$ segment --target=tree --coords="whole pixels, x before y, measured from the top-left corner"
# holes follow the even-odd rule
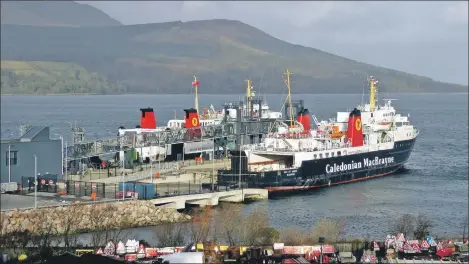
[[[415,224],[415,229],[413,233],[414,235],[414,239],[422,240],[426,238],[429,234],[430,236],[430,231],[433,226],[432,222],[431,221],[425,214],[419,213],[416,219]]]
[[[244,244],[252,246],[253,245],[259,245],[263,243],[267,240],[271,240],[269,227],[269,217],[265,211],[261,211],[258,209],[253,210],[244,220],[243,226],[245,227],[244,232]]]
[[[415,228],[415,217],[409,214],[405,214],[400,217],[399,217],[395,223],[394,228],[393,233],[403,233],[406,237],[414,232]]]
[[[345,224],[344,220],[322,219],[318,221],[314,225],[313,229],[311,239],[316,242],[319,240],[319,237],[324,237],[327,243],[328,242],[335,242],[339,241],[340,237],[343,235],[344,231]]]
[[[32,245],[38,249],[41,259],[43,260],[53,255],[53,247],[60,244],[60,236],[58,239],[58,232],[56,226],[53,222],[49,215],[42,212],[38,212],[36,216],[38,220],[37,223],[38,223],[31,240],[32,241]]]
[[[192,218],[188,225],[189,232],[191,240],[191,242],[196,243],[200,242],[201,243],[206,242],[209,236],[212,226],[212,221],[213,211],[210,205],[203,208],[198,208],[194,209],[193,217]]]
[[[69,211],[66,213],[62,214],[63,224],[58,233],[62,233],[61,237],[62,237],[66,248],[68,249],[72,246],[76,246],[78,237],[75,233],[80,230],[75,230],[80,223],[81,219],[76,217],[79,213],[84,211],[84,205],[76,203],[67,208]]]
[[[234,246],[239,244],[243,240],[244,236],[243,235],[244,233],[242,207],[237,204],[222,204],[217,212],[217,220],[215,225],[216,233],[227,242],[230,246]]]
[[[23,230],[25,231],[20,231],[12,233],[4,234],[3,233],[0,237],[0,248],[8,248],[12,250],[14,255],[18,255],[22,253],[26,253],[24,251],[27,246],[32,242],[32,239],[33,235],[27,230]]]
[[[154,236],[158,241],[158,247],[175,247],[180,246],[185,244],[185,239],[184,235],[186,231],[182,224],[176,223],[171,222],[161,226],[155,227],[152,229]]]
[[[114,214],[117,210],[117,207],[113,204],[98,204],[94,205],[90,208],[89,221],[96,231],[93,232],[91,236],[91,242],[94,247],[104,246],[107,242],[112,241],[118,241],[124,239],[128,234],[122,230],[128,226],[128,222],[126,217],[118,219],[114,218]]]
[[[287,245],[301,245],[310,243],[314,243],[313,242],[311,238],[306,231],[296,227],[289,227],[280,230],[280,241],[281,241]]]

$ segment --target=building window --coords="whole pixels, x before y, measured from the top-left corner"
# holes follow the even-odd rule
[[[17,165],[18,161],[18,151],[6,151],[6,166],[13,165]],[[10,156],[10,162],[11,162],[9,165],[9,154]]]

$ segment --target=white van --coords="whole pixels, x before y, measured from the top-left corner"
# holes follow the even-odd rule
[[[181,264],[203,264],[204,262],[204,253],[202,252],[183,252],[181,253],[177,253],[166,256],[162,259],[162,263],[165,264],[174,264],[172,263]]]

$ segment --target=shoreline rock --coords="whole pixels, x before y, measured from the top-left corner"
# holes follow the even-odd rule
[[[185,214],[179,213],[176,209],[170,208],[157,207],[149,201],[141,200],[128,201],[108,203],[86,204],[77,202],[72,205],[61,206],[57,207],[22,210],[14,210],[7,212],[1,212],[0,216],[1,222],[1,236],[12,233],[26,231],[39,235],[57,235],[77,233],[126,228],[152,226],[166,223],[190,221],[191,217]]]

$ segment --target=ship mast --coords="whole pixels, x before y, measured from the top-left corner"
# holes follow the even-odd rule
[[[192,83],[193,88],[194,86],[195,92],[195,108],[197,112],[197,114],[199,113],[198,96],[198,85],[200,84],[199,81],[198,81],[196,76],[194,74],[194,81]]]
[[[291,88],[291,84],[290,79],[291,71],[290,73],[288,69],[287,70],[284,74],[285,74],[287,78],[286,83],[288,90],[289,107],[290,117],[290,127],[293,127],[293,109],[292,105]]]
[[[370,76],[369,83],[370,81],[370,97],[369,101],[370,105],[370,111],[374,111],[376,107],[377,97],[376,99],[377,93],[377,86],[376,88],[377,81],[372,77],[374,76]]]
[[[251,97],[251,82],[248,78],[247,82],[246,95],[246,110],[249,114],[250,111]]]

